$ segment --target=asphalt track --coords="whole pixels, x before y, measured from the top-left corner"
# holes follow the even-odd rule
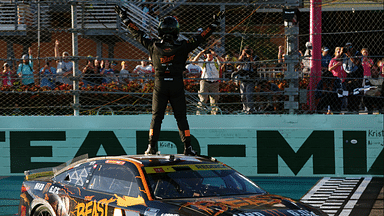
[[[384,216],[384,178],[361,177],[345,178],[339,178],[295,177],[251,177],[250,179],[266,190],[270,193],[285,196],[311,204],[320,208],[332,216]],[[9,216],[17,214],[18,209],[19,197],[21,186],[23,180],[23,176],[14,176],[10,177],[0,177],[0,216]]]

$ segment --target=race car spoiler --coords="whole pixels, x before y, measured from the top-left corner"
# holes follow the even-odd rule
[[[72,164],[88,159],[88,154],[84,154],[84,155],[79,156],[60,165],[55,167],[41,168],[30,170],[24,171],[25,179],[27,180],[31,180],[44,177],[49,177],[53,176],[57,173],[59,172],[66,167]]]

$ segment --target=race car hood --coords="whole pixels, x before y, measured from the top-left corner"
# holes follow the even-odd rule
[[[277,215],[298,216],[305,215],[324,215],[316,209],[283,197],[275,195],[266,194],[266,195],[243,196],[229,197],[216,197],[176,200],[163,200],[162,202],[178,206],[180,210],[190,210],[201,213],[203,215],[235,215],[239,216],[252,215],[262,216]]]

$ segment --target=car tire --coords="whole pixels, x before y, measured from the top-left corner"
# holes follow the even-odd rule
[[[44,205],[39,205],[41,206],[37,207],[33,215],[34,216],[56,216],[56,215],[53,211],[52,213],[52,209]]]

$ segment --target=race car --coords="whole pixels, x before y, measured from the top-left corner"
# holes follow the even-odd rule
[[[254,215],[258,216],[279,215],[297,216],[318,215],[328,215],[313,207],[291,199],[268,193],[246,177],[227,165],[213,158],[204,156],[164,155],[127,155],[125,156],[112,156],[89,158],[85,158],[67,163],[59,167],[26,171],[21,191],[18,216],[139,216],[209,216],[226,215],[245,216]]]

